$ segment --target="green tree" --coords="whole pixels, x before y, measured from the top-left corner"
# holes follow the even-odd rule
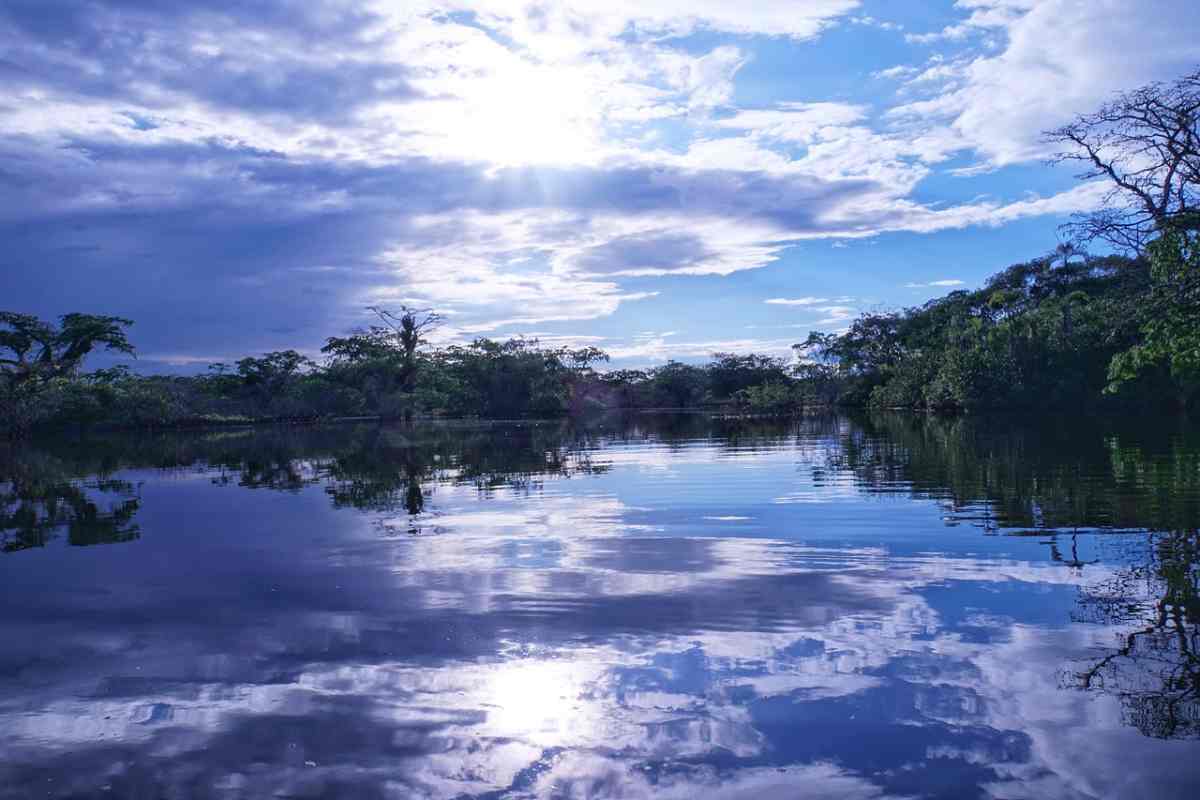
[[[1142,341],[1113,357],[1109,369],[1108,392],[1116,392],[1148,369],[1165,369],[1177,385],[1179,402],[1185,406],[1200,387],[1200,224],[1184,227],[1174,223],[1148,246],[1152,287],[1148,302],[1142,304]]]
[[[419,365],[417,354],[422,344],[426,343],[428,335],[443,320],[440,315],[428,309],[412,309],[402,305],[399,314],[379,307],[369,307],[381,320],[383,327],[373,329],[376,334],[383,334],[383,341],[395,348],[398,353],[401,373],[400,378],[402,389],[407,392],[412,391]]]

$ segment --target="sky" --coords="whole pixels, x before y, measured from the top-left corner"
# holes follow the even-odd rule
[[[186,371],[264,351],[293,348],[316,356],[324,339],[371,323],[367,306],[432,308],[444,316],[438,343],[524,336],[552,345],[601,346],[618,366],[644,366],[725,351],[785,354],[811,330],[837,331],[860,312],[913,306],[1053,249],[1062,221],[1095,207],[1105,189],[1049,164],[1041,132],[1095,107],[1119,91],[1180,76],[1200,64],[1200,19],[1191,0],[497,0],[435,2],[378,0],[4,0],[0,19],[0,308],[51,317],[71,311],[129,316],[142,371]]]

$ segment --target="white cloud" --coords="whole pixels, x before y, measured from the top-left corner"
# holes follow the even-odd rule
[[[615,342],[602,348],[614,359],[648,362],[662,362],[675,358],[706,358],[717,352],[750,353],[787,357],[791,355],[795,340],[791,338],[777,339],[740,338],[736,339],[689,340],[671,339],[669,342],[666,334],[650,338],[640,338],[628,343]]]
[[[1200,19],[1191,0],[1028,0],[961,0],[957,5],[970,14],[964,22],[938,34],[950,38],[980,30],[1002,35],[1003,47],[996,55],[977,55],[957,68],[962,85],[930,100],[912,103],[895,110],[894,114],[927,118],[942,117],[992,164],[1003,165],[1045,157],[1047,149],[1039,140],[1041,132],[1063,122],[1075,114],[1090,111],[1118,91],[1134,88],[1150,81],[1173,79],[1193,68],[1200,58],[1196,43],[1200,38]]]
[[[296,228],[343,219],[353,253],[259,253],[262,269],[250,268],[253,234],[243,231],[244,259],[227,279],[239,289],[265,292],[302,273],[334,281],[336,316],[368,300],[414,298],[452,314],[459,334],[602,317],[655,292],[623,288],[628,278],[729,274],[768,266],[797,241],[822,238],[843,242],[891,231],[930,232],[1091,209],[1102,194],[1094,184],[1055,194],[932,205],[915,199],[913,191],[951,159],[973,151],[981,161],[950,173],[966,177],[1041,154],[1035,134],[1073,110],[1088,109],[1114,89],[1171,73],[1194,54],[1199,24],[1180,2],[961,0],[961,20],[936,36],[956,44],[952,55],[877,71],[914,100],[894,110],[843,97],[814,97],[738,108],[735,89],[762,36],[808,39],[836,23],[896,30],[895,24],[857,15],[857,0],[748,3],[614,0],[371,3],[366,6],[337,0],[316,1],[257,14],[219,13],[172,4],[137,4],[119,13],[105,4],[79,4],[68,20],[87,36],[42,38],[0,16],[0,46],[24,71],[6,71],[14,101],[0,120],[3,156],[21,178],[6,184],[0,221],[24,224],[96,214],[138,213],[172,231],[169,214],[211,227],[195,238],[231,244],[230,220]],[[122,231],[103,243],[113,259],[156,247],[179,272],[188,272],[188,246],[160,231]],[[699,31],[713,38],[703,50],[684,49],[673,37]],[[181,353],[177,342],[154,343],[163,353]],[[983,46],[985,36],[1004,43],[999,53]],[[82,256],[80,273],[103,274]]]
[[[807,296],[798,298],[773,298],[763,301],[768,304],[795,306],[809,306],[821,303],[828,302],[829,298]]]
[[[801,5],[785,0],[760,0],[752,4],[733,4],[719,0],[565,0],[550,5],[524,0],[473,0],[446,4],[477,13],[487,22],[499,27],[522,42],[541,36],[579,37],[586,36],[610,38],[632,29],[662,34],[682,35],[703,29],[740,34],[782,35],[802,39],[814,36],[839,17],[859,7],[859,0],[809,0]]]
[[[855,307],[839,305],[817,307],[815,310],[827,315],[825,318],[819,320],[813,324],[818,326],[837,325],[847,322],[857,315],[858,311]]]
[[[911,282],[904,284],[905,288],[927,288],[954,287],[964,285],[964,281],[957,279],[942,279],[922,283],[918,282]]]
[[[784,141],[806,143],[811,142],[828,129],[841,128],[859,122],[864,118],[866,111],[862,106],[843,103],[824,102],[820,103],[782,103],[772,109],[742,110],[730,117],[716,121],[718,127],[752,131],[755,136]],[[836,135],[836,131],[829,131],[828,135]]]
[[[904,65],[895,66],[871,73],[873,77],[888,79],[904,79],[909,78],[919,73],[919,69],[915,67]]]

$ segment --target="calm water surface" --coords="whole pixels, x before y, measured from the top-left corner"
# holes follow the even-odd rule
[[[1200,796],[1200,429],[1177,421],[1080,422],[885,417],[738,424],[691,415],[576,426],[554,423],[240,430],[169,436],[92,437],[0,451],[0,797],[207,798],[891,798],[1192,798]]]

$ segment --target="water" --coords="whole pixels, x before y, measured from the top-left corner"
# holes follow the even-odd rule
[[[1177,421],[1084,422],[888,417],[742,424],[691,416],[611,422],[237,430],[170,436],[92,436],[0,452],[0,797],[204,798],[209,797],[584,798],[1195,797],[1200,786],[1200,429]]]

